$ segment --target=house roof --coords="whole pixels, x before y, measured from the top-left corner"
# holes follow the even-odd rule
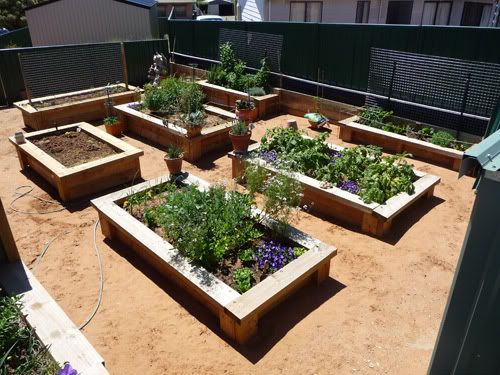
[[[167,4],[171,4],[188,3],[195,3],[196,0],[157,0],[157,3],[160,5]]]
[[[152,7],[156,4],[156,0],[113,0],[120,2],[143,8],[147,8],[148,9]],[[59,1],[60,0],[47,0],[47,1],[40,3],[24,8],[25,11]]]

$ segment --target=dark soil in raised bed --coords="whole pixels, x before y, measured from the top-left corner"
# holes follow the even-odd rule
[[[119,153],[113,147],[106,143],[89,135],[83,131],[69,131],[59,134],[49,135],[36,139],[31,140],[35,145],[54,158],[66,167],[71,167]]]
[[[107,95],[105,90],[102,88],[97,90],[85,93],[68,96],[61,97],[57,98],[48,99],[44,101],[33,102],[32,106],[37,109],[41,108],[45,108],[58,105],[78,102],[83,101],[89,99],[101,97]],[[109,93],[110,95],[120,93],[127,91],[125,87],[120,85],[121,86],[111,86]]]
[[[183,122],[180,118],[180,113],[172,114],[172,115],[156,112],[152,112],[146,109],[142,111],[149,115],[160,118],[166,120],[170,123],[183,128]],[[209,113],[205,113],[205,119],[204,123],[203,128],[208,128],[224,124],[226,124],[232,120],[222,117],[218,116],[214,114]]]
[[[242,267],[246,267],[251,269],[253,276],[252,287],[262,281],[272,273],[270,269],[263,270],[259,268],[258,263],[254,260],[246,261],[242,261],[237,257],[237,251],[228,255],[218,267],[214,270],[209,270],[212,274],[235,290],[237,291],[236,283],[234,282],[233,275],[234,271]],[[127,209],[130,214],[145,225],[144,218],[144,213],[147,208],[153,208],[165,202],[165,196],[160,193],[145,202],[133,206]],[[260,225],[256,223],[265,234],[261,239],[255,241],[254,247],[265,241],[276,240],[272,235],[272,232],[267,228],[260,227]],[[169,239],[162,227],[151,228],[157,234],[163,238]],[[293,247],[299,246],[288,239],[280,239],[281,244]]]

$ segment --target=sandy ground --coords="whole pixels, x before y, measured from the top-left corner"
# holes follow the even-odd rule
[[[474,198],[471,178],[457,179],[457,172],[415,161],[419,169],[441,176],[442,182],[435,190],[435,197],[410,210],[396,222],[390,235],[383,240],[372,238],[354,229],[304,213],[300,214],[296,227],[338,248],[338,256],[331,262],[330,277],[321,287],[307,286],[262,319],[258,336],[244,347],[236,347],[225,340],[214,317],[206,309],[143,263],[121,244],[105,241],[99,230],[96,240],[104,261],[105,283],[102,305],[97,315],[83,331],[106,361],[106,366],[112,374],[249,374],[253,373],[324,374],[422,374],[426,372],[443,313]],[[87,201],[57,213],[33,215],[20,214],[8,209],[8,218],[24,261],[31,266],[47,241],[58,235],[36,272],[37,277],[77,325],[82,323],[94,307],[98,293],[98,268],[92,244],[92,227],[98,216]],[[21,115],[15,108],[0,111],[0,196],[7,207],[18,186],[34,185],[34,193],[46,198],[56,198],[54,190],[32,172],[21,173],[14,148],[7,142],[7,137],[23,126]],[[186,170],[212,183],[230,179],[230,163],[224,152],[208,156],[196,165],[185,164]],[[146,151],[141,163],[144,179],[150,179],[166,173],[162,150],[131,136],[122,139]],[[283,124],[293,116],[282,116],[258,125],[252,139],[259,140],[265,128]],[[27,197],[15,202],[16,207],[25,210],[53,209]],[[338,143],[338,128],[332,127],[331,141]],[[305,121],[297,119],[300,127],[305,128]]]

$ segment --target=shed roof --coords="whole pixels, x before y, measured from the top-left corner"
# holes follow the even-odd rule
[[[156,0],[113,0],[120,2],[143,8],[148,8],[148,9],[152,7],[156,4]],[[58,1],[60,0],[47,0],[47,1],[40,3],[24,8],[25,11],[28,10],[39,7],[44,6]]]

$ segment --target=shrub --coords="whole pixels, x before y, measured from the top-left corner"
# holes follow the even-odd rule
[[[199,85],[193,82],[185,82],[181,87],[179,101],[179,111],[185,114],[188,114],[196,112],[203,111],[203,104],[205,99],[205,95],[203,91]]]

